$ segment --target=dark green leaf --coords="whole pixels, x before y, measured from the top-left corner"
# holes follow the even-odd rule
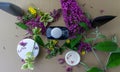
[[[36,42],[41,46],[44,46],[44,42],[43,41],[39,35],[34,35],[33,37]]]
[[[81,35],[77,35],[77,37],[73,39],[71,39],[70,46],[70,48],[74,48],[80,41],[82,38],[82,36]]]
[[[78,24],[86,30],[89,30],[88,25],[86,23],[82,22],[81,22]]]
[[[64,47],[60,47],[62,48],[58,48],[59,55],[60,54],[62,54],[66,48]]]
[[[63,45],[64,46],[68,48],[70,48],[70,42],[69,44],[65,42]]]
[[[118,48],[114,51],[111,52],[113,53],[120,53],[120,48]]]
[[[118,46],[115,42],[111,41],[103,41],[105,42],[100,42],[95,45],[94,48],[101,51],[109,52],[117,50]]]
[[[120,65],[120,52],[114,52],[116,53],[112,53],[109,58],[107,65],[107,68],[110,68],[115,67]]]
[[[17,22],[19,23],[16,23],[16,25],[25,30],[29,29],[28,28],[28,26],[21,22]]]
[[[89,71],[86,72],[105,72],[101,69],[96,67],[93,67],[87,70]]]

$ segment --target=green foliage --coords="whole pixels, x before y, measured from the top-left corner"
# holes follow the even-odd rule
[[[82,38],[82,36],[81,35],[77,35],[77,37],[73,39],[71,39],[70,44],[70,48],[74,48],[80,41]]]
[[[120,66],[120,50],[119,52],[115,52],[111,53],[106,67],[108,68],[117,67],[115,66]]]
[[[116,35],[113,35],[112,37],[112,41],[116,43],[118,43],[118,39],[117,39]]]
[[[33,39],[39,44],[37,45],[44,46],[44,42],[43,41],[39,35],[33,35]]]
[[[32,30],[33,34],[36,35],[40,34],[41,29],[36,27],[33,29]]]
[[[16,23],[16,25],[25,30],[29,29],[28,28],[28,26],[21,22],[17,22],[19,23]]]
[[[88,68],[87,72],[105,72],[103,70],[96,67],[93,67],[89,69]]]
[[[69,49],[77,51],[78,48],[75,46],[79,44],[82,38],[82,35],[77,35],[76,38],[70,39],[70,43],[66,43],[66,41],[63,45],[63,46],[69,48]]]
[[[26,14],[21,18],[25,21],[27,21],[35,17],[35,16],[28,12],[26,13],[28,14]]]
[[[84,41],[84,42],[89,43],[90,43],[95,40],[97,39],[95,38],[86,38]]]
[[[28,69],[33,70],[34,69],[33,62],[35,58],[34,57],[32,53],[33,52],[28,52],[26,55],[25,64],[22,65],[21,69]]]
[[[57,55],[58,54],[62,54],[64,51],[65,50],[67,49],[63,46],[59,47],[58,45],[58,41],[56,40],[49,40],[47,44],[45,44],[45,48],[49,50],[50,51],[46,57],[47,59],[48,57],[48,59],[53,57]]]
[[[115,51],[118,47],[118,46],[115,42],[111,41],[102,41],[104,42],[100,42],[95,45],[94,48],[98,50],[108,52]]]
[[[44,26],[47,26],[48,22],[52,22],[53,21],[53,17],[51,16],[49,15],[51,14],[45,13],[44,14],[41,18],[40,21],[43,22],[44,22]]]
[[[78,24],[86,30],[89,30],[88,25],[86,23],[82,22],[81,22]]]

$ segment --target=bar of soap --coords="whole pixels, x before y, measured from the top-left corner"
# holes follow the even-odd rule
[[[18,44],[17,48],[17,52],[20,57],[20,58],[25,60],[26,58],[26,53],[29,52],[33,52],[34,57],[38,57],[37,56],[39,52],[39,46],[38,45],[34,40],[30,39],[25,39],[21,40]]]

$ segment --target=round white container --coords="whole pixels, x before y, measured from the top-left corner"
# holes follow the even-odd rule
[[[77,52],[73,51],[70,51],[66,53],[65,58],[66,63],[71,66],[74,66],[80,63],[80,56]]]
[[[34,40],[30,39],[25,39],[21,40],[18,44],[17,48],[17,52],[20,57],[20,58],[25,60],[26,58],[26,53],[28,52],[32,52],[34,56],[34,57],[38,57],[37,56],[39,52],[39,46],[38,45]]]

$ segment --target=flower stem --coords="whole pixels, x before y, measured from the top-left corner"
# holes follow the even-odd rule
[[[88,65],[82,62],[80,62],[81,66],[82,64],[83,66],[87,72],[88,68],[89,69]]]
[[[104,65],[101,61],[97,54],[92,47],[92,51],[97,60],[102,67],[104,71],[105,70],[106,70],[104,67]]]

